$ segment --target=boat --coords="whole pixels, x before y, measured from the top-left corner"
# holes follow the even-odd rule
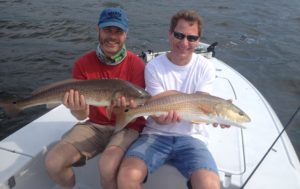
[[[208,147],[212,153],[216,161],[219,171],[221,182],[221,187],[230,189],[245,188],[253,189],[268,188],[279,189],[286,188],[293,189],[300,188],[300,165],[299,160],[287,134],[283,130],[284,128],[271,106],[259,91],[244,77],[238,72],[222,61],[215,57],[214,49],[216,43],[211,45],[200,43],[195,52],[200,54],[208,59],[211,63],[215,65],[217,78],[214,84],[214,90],[212,95],[227,99],[232,99],[233,103],[242,109],[250,116],[252,121],[246,124],[247,129],[243,129],[234,127],[227,129],[215,128],[208,125],[208,131],[210,135],[210,140]],[[7,137],[0,142],[0,189],[30,189],[34,188],[53,189],[59,189],[60,187],[52,181],[45,170],[44,159],[47,152],[77,121],[62,104]],[[186,188],[186,179],[173,167],[169,163],[160,168],[153,174],[149,176],[145,188],[181,189]],[[78,167],[74,167],[76,178],[76,184],[75,188],[82,188],[86,189],[101,188],[98,173],[97,164],[100,154],[87,162],[86,166]],[[158,55],[167,52],[156,52],[147,51],[140,54],[146,62]]]

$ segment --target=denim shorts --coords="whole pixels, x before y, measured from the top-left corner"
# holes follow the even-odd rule
[[[148,173],[152,173],[162,165],[167,162],[174,166],[189,180],[193,172],[203,169],[209,170],[214,172],[218,174],[217,166],[211,154],[204,143],[198,139],[188,136],[173,136],[153,135],[143,134],[132,144],[126,153],[125,157],[136,157],[142,159],[146,164],[148,169]]]

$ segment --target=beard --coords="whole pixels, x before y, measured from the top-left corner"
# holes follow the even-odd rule
[[[105,39],[101,38],[101,36],[99,36],[99,41],[103,51],[106,55],[110,57],[111,56],[112,56],[119,51],[120,51],[123,46],[123,45],[124,44],[119,41],[110,37],[109,37]]]

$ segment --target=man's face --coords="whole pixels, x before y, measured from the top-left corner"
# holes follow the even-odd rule
[[[110,57],[112,56],[120,50],[125,42],[127,35],[128,34],[121,29],[117,27],[113,26],[109,26],[104,28],[99,28],[99,32],[98,36],[101,47],[101,48],[105,54],[106,55]]]
[[[189,38],[197,37],[198,35],[198,27],[197,22],[189,22],[183,19],[180,19],[177,24],[174,30],[174,32],[169,33],[169,38],[171,46],[171,51],[178,56],[182,57],[180,58],[188,57],[192,54],[194,50],[197,46],[199,42],[199,39],[191,41],[187,40],[187,36],[191,36]],[[183,39],[175,38],[177,37],[173,34],[176,33],[182,36],[178,36],[180,37],[184,37]]]

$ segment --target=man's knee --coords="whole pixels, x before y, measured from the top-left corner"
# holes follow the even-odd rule
[[[207,170],[199,170],[201,171],[197,171],[192,174],[191,181],[192,185],[191,183],[193,189],[201,188],[202,189],[220,189],[220,181],[219,177],[215,172]]]
[[[119,170],[118,176],[117,179],[118,177],[117,183],[118,181],[118,186],[123,186],[129,184],[143,184],[144,180],[147,175],[147,168],[145,164],[142,160],[135,158],[126,158],[122,163]]]
[[[107,161],[105,160],[101,157],[99,161],[99,167],[100,175],[102,179],[110,180],[116,177],[117,172],[118,168],[119,165],[115,162],[111,161]]]
[[[50,150],[46,155],[45,159],[45,163],[44,161],[47,171],[48,169],[48,172],[52,173],[56,173],[60,171],[63,163],[62,162],[61,158],[59,158],[59,156],[52,150]]]
[[[81,156],[79,152],[72,146],[69,144],[59,143],[53,147],[46,155],[45,159],[45,163],[44,161],[47,170],[52,173],[56,173],[61,171],[62,169],[67,167],[71,167],[73,162],[76,162]]]
[[[124,154],[124,151],[120,148],[116,146],[111,146],[106,149],[103,152],[100,157],[99,162],[99,169],[102,179],[106,179],[110,180],[112,179],[116,179],[118,169],[121,161]]]

